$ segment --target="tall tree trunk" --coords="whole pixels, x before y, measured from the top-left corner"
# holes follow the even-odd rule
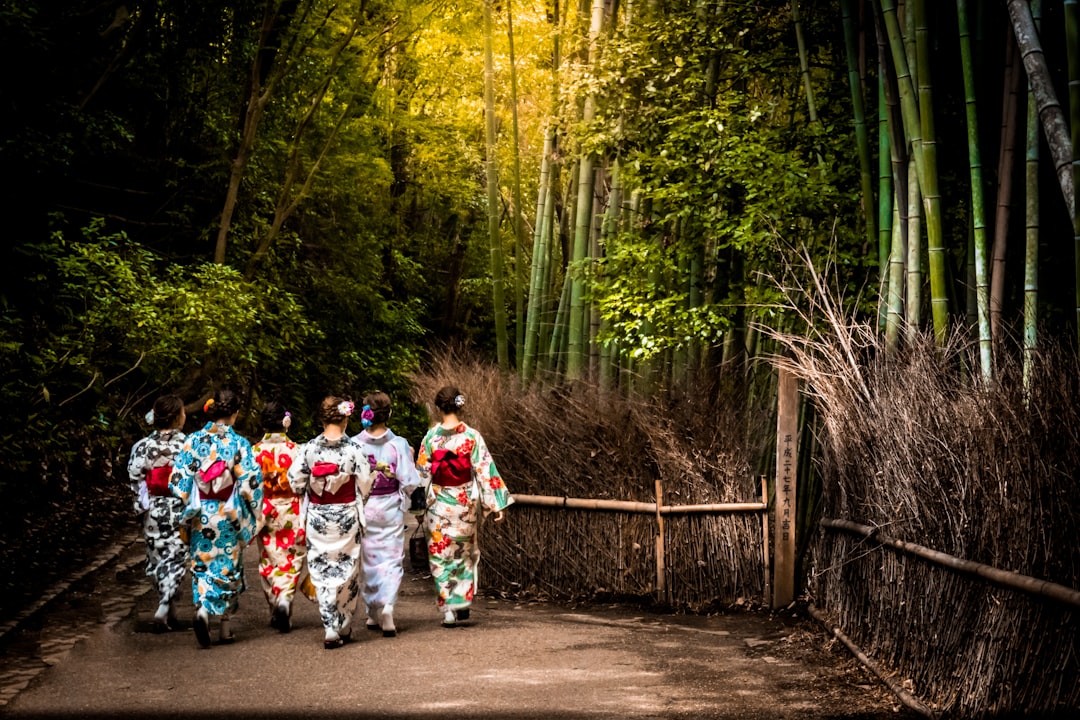
[[[1024,0],[1006,0],[1017,42],[1032,90],[1036,98],[1041,122],[1050,150],[1067,209],[1071,213],[1075,213],[1073,154],[1073,147],[1063,109],[1057,99],[1028,3]],[[1070,54],[1070,65],[1074,70],[1080,58]]]
[[[593,202],[594,158],[590,153],[582,153],[579,168],[575,228],[571,269],[572,281],[568,326],[566,379],[572,381],[580,379],[585,369],[586,312],[585,305],[586,264],[593,218]],[[604,0],[593,0],[589,37],[588,65],[591,71],[598,61],[598,39],[602,30],[605,6]],[[594,119],[596,102],[594,93],[590,92],[584,101],[583,121],[586,125]]]
[[[791,0],[790,4],[793,22],[795,30],[802,77],[807,99],[809,118],[811,123],[816,123],[818,119],[809,70],[807,51],[803,35],[798,6],[798,0]]]
[[[968,147],[971,191],[971,212],[972,216],[978,333],[980,354],[980,367],[983,379],[987,381],[991,380],[993,363],[989,311],[988,273],[986,247],[985,216],[976,96],[967,8],[967,0],[957,0],[959,34],[965,93]]]
[[[1001,318],[1003,310],[1005,287],[1007,245],[1012,195],[1012,180],[1015,152],[1015,144],[1018,109],[1018,93],[1022,71],[1018,62],[1014,63],[1015,50],[1013,46],[1011,29],[1006,34],[1006,69],[1003,94],[1002,126],[998,174],[998,184],[991,272],[990,305],[991,332],[995,345],[1001,342]]]
[[[244,113],[239,145],[231,167],[224,205],[220,218],[215,247],[214,262],[222,265],[225,260],[228,236],[237,202],[241,181],[253,151],[259,127],[266,108],[280,78],[284,75],[282,55],[287,59],[293,48],[296,37],[294,33],[289,43],[282,42],[283,28],[289,27],[298,10],[299,0],[288,0],[282,3],[267,2],[260,33],[259,43],[252,61],[249,78],[249,94]]]
[[[498,175],[496,153],[496,123],[495,119],[492,0],[484,0],[483,11],[485,67],[486,148],[487,202],[493,297],[493,308],[496,330],[497,356],[499,367],[504,371],[509,370],[507,323],[504,292],[504,267],[500,223],[501,209],[498,184]]]

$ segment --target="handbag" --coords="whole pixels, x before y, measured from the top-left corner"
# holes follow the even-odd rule
[[[418,523],[414,532],[409,540],[409,548],[410,562],[413,569],[420,571],[429,571],[428,548],[426,533],[422,525]]]

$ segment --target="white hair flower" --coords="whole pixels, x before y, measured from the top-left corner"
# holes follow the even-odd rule
[[[152,409],[146,413],[145,418],[147,424],[153,425],[155,416],[153,409]]]
[[[460,408],[464,406],[465,402],[465,396],[462,394],[458,394],[454,399],[454,403],[455,407]]]
[[[346,400],[341,402],[337,405],[337,409],[339,413],[347,417],[353,413],[355,406],[355,404],[351,401]]]
[[[282,421],[282,426],[286,431],[290,427],[291,423],[291,413],[287,411],[284,414]]]

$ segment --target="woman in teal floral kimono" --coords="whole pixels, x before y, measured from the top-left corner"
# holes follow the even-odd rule
[[[233,390],[221,389],[203,407],[210,420],[204,428],[189,435],[175,461],[170,483],[171,492],[185,503],[183,521],[189,524],[189,540],[194,603],[197,611],[193,625],[197,641],[202,648],[211,644],[209,625],[211,616],[220,617],[219,643],[229,643],[233,638],[229,625],[229,614],[237,608],[239,595],[245,588],[241,550],[257,535],[259,510],[262,503],[261,472],[250,443],[232,429],[240,408],[240,398]]]
[[[476,591],[477,567],[480,556],[476,535],[478,508],[493,516],[495,523],[503,520],[505,510],[513,501],[479,432],[458,419],[458,415],[466,400],[455,386],[445,386],[436,394],[435,405],[442,414],[441,422],[429,430],[422,443],[417,460],[417,468],[423,481],[428,484],[425,522],[428,538],[429,567],[436,584],[438,609],[443,613],[443,627],[450,627],[469,618],[470,607]]]

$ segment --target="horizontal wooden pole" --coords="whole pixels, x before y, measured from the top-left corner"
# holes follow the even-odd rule
[[[1002,570],[989,565],[963,559],[919,545],[881,535],[876,528],[846,520],[825,518],[821,520],[821,527],[845,531],[872,539],[881,544],[891,547],[961,573],[974,575],[1004,587],[1051,599],[1080,608],[1080,591],[1059,584],[1010,571]]]
[[[513,497],[516,504],[529,506],[554,507],[583,510],[628,512],[630,513],[657,514],[657,505],[653,503],[600,499],[586,499],[552,496],[515,494]],[[764,512],[768,506],[764,503],[718,503],[714,504],[680,505],[661,505],[659,511],[661,515],[700,513],[719,513]]]

